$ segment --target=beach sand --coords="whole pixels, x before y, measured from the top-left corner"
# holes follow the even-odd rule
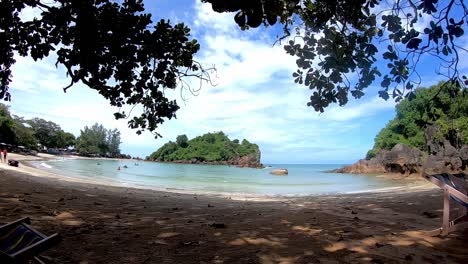
[[[64,241],[45,253],[57,263],[266,263],[468,263],[468,229],[455,232],[445,237],[428,237],[424,232],[441,226],[442,202],[442,192],[429,185],[390,192],[353,194],[334,196],[317,196],[294,198],[248,199],[185,194],[98,185],[74,181],[33,168],[26,167],[22,162],[19,169],[0,164],[0,223],[6,223],[25,216],[31,217],[33,226],[47,234],[59,232]],[[10,158],[25,160],[21,156],[10,154]]]

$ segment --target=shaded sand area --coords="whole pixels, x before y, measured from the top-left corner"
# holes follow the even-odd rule
[[[268,199],[263,201],[257,200],[243,200],[209,196],[171,193],[88,184],[61,180],[38,170],[29,168],[7,168],[3,163],[0,167],[0,223],[5,223],[29,215],[34,226],[48,234],[59,232],[64,240],[53,249],[45,253],[59,263],[266,263],[468,263],[468,230],[453,233],[446,237],[429,237],[422,232],[441,226],[442,202],[441,192],[437,189],[423,188],[395,192],[354,194],[350,195]]]

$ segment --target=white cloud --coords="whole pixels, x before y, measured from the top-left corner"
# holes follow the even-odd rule
[[[395,105],[396,105],[394,101],[390,99],[386,101],[380,98],[376,97],[366,102],[359,102],[353,105],[349,105],[346,107],[333,107],[327,111],[324,115],[324,119],[325,118],[337,121],[349,121],[355,119],[362,118],[368,116],[375,115],[375,113],[383,110],[394,109]]]
[[[54,63],[55,58],[53,56],[49,58],[44,59],[44,61],[35,61],[30,57],[22,57],[16,54],[15,57],[16,63],[12,67],[13,80],[10,86],[13,92],[17,90],[34,93],[38,93],[39,90],[48,89],[56,89],[57,87],[64,88],[66,82],[58,83],[59,80],[64,79],[59,77],[60,72],[55,68]]]
[[[22,8],[20,15],[21,19],[25,21],[31,21],[35,18],[41,18],[41,10],[38,8],[34,8],[28,7],[23,9]]]
[[[196,16],[194,20],[194,24],[196,27],[194,32],[199,32],[198,30],[202,28],[206,28],[208,24],[210,29],[205,29],[206,31],[211,30],[216,32],[227,33],[237,32],[237,26],[233,22],[234,14],[230,13],[221,13],[213,12],[212,7],[211,9],[211,4],[203,4],[199,1],[196,1],[195,6],[195,10]]]

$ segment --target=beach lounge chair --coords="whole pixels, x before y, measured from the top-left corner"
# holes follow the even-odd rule
[[[57,233],[50,236],[46,236],[38,231],[29,226],[30,222],[30,218],[26,217],[16,221],[0,226],[0,263],[4,264],[21,263],[29,263],[26,261],[34,261],[43,264],[47,263],[47,258],[40,256],[39,254],[55,245],[60,241],[60,237]]]
[[[438,229],[428,232],[432,235],[445,235],[456,230],[459,225],[468,220],[468,184],[467,179],[464,174],[449,174],[446,173],[440,174],[431,175],[423,174],[424,177],[444,190],[444,198],[443,221],[442,227]],[[451,200],[461,206],[458,216],[451,218]]]

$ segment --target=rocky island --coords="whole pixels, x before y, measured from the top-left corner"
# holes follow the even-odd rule
[[[402,100],[396,107],[396,117],[388,123],[386,127],[382,129],[376,137],[374,147],[368,152],[366,157],[349,166],[331,171],[341,173],[396,173],[405,175],[418,174],[424,172],[429,174],[440,173],[453,173],[466,172],[468,168],[468,97],[467,93],[454,85],[440,83],[429,88],[420,88],[415,91],[415,97],[410,100],[409,98]]]
[[[237,139],[231,140],[222,132],[208,133],[194,138],[189,141],[187,135],[178,135],[175,142],[171,141],[165,144],[146,158],[150,161],[195,164],[224,165],[228,165],[240,167],[261,168],[263,167],[260,162],[261,154],[258,145],[251,143],[245,139],[241,141]]]

